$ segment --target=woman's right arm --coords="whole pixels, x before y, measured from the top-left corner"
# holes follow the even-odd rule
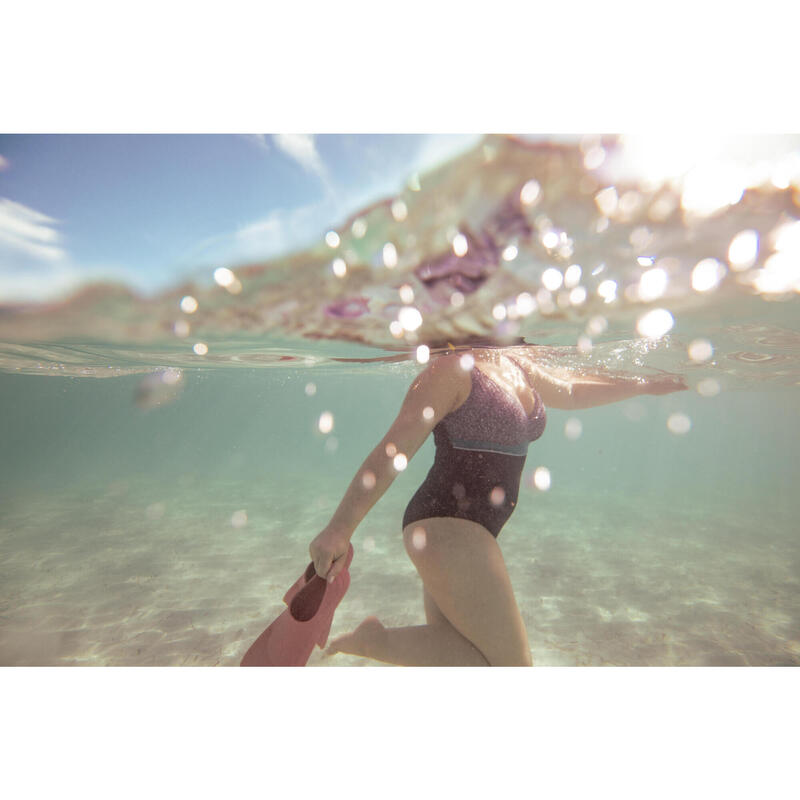
[[[352,480],[330,522],[311,544],[309,549],[318,574],[331,580],[342,569],[333,564],[347,554],[347,546],[357,526],[389,487],[399,472],[394,459],[399,456],[408,462],[418,450],[437,423],[462,401],[469,392],[471,384],[469,374],[461,368],[458,358],[448,354],[437,359],[418,375],[412,383],[396,418],[382,439],[366,458]]]

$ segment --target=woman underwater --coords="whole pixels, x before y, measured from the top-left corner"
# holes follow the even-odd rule
[[[427,625],[387,629],[374,617],[369,617],[354,631],[331,641],[328,653],[342,652],[406,666],[532,666],[529,642],[497,538],[515,507],[528,444],[541,436],[545,426],[545,407],[582,410],[646,394],[659,395],[688,388],[678,375],[621,378],[599,375],[582,375],[543,365],[534,345],[499,348],[475,348],[439,355],[414,379],[392,426],[360,467],[327,527],[311,542],[309,549],[317,574],[331,582],[344,567],[349,542],[358,525],[398,475],[393,459],[399,455],[410,460],[433,430],[436,449],[434,465],[408,505],[402,522],[405,548],[421,577]]]

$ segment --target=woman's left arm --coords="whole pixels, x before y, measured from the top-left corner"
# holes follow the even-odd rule
[[[620,401],[642,395],[660,395],[689,389],[682,376],[670,373],[652,376],[617,376],[597,374],[578,375],[558,374],[553,370],[537,367],[534,384],[545,405],[553,408],[571,410],[590,408]]]

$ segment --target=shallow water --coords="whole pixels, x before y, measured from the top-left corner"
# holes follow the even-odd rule
[[[537,665],[800,665],[800,542],[797,535],[800,344],[794,276],[799,189],[760,189],[713,216],[649,215],[649,232],[632,237],[649,250],[644,267],[628,242],[649,208],[609,211],[609,239],[581,234],[580,213],[563,211],[569,198],[592,205],[600,182],[587,189],[568,149],[558,149],[559,169],[543,169],[543,151],[534,154],[542,199],[527,234],[505,203],[531,175],[518,167],[526,153],[493,139],[491,159],[483,147],[431,183],[440,191],[464,191],[463,176],[482,170],[482,198],[466,193],[431,222],[414,221],[415,207],[429,208],[433,195],[409,189],[407,215],[415,241],[393,281],[359,249],[368,271],[353,269],[366,304],[349,317],[348,292],[330,276],[314,284],[300,267],[330,266],[331,253],[313,249],[295,258],[296,274],[272,265],[237,270],[245,291],[228,296],[221,287],[182,287],[146,302],[117,287],[98,288],[57,306],[0,309],[0,663],[7,665],[233,665],[283,605],[280,598],[307,562],[308,543],[325,525],[361,461],[385,433],[418,366],[413,357],[416,344],[523,335],[544,345],[542,358],[575,368],[642,374],[666,370],[685,375],[691,391],[576,412],[549,410],[546,434],[530,447],[518,508],[499,536]],[[391,627],[424,623],[421,581],[405,555],[399,527],[405,505],[431,465],[433,450],[429,440],[355,533],[351,589],[336,614],[332,635],[350,630],[370,613]],[[482,250],[470,273],[441,256],[441,280],[424,282],[418,268],[439,253],[438,232],[470,220],[470,248],[488,230],[505,246],[516,236],[514,265]],[[616,279],[620,297],[606,304],[584,268],[589,299],[577,304],[540,291],[545,267],[598,263],[605,253],[603,279]],[[694,266],[704,258],[725,259],[730,239],[742,228],[760,231],[762,251],[750,267],[726,269],[718,287],[700,292],[690,287]],[[425,323],[418,330],[389,333],[388,321],[399,309],[396,284],[411,284]],[[359,214],[376,233],[358,239],[376,249],[397,228],[386,203]],[[570,230],[570,256],[541,252],[544,212]],[[637,319],[657,305],[671,309],[675,327],[650,339],[637,335]],[[662,263],[670,288],[655,301],[632,291],[651,264]],[[366,659],[316,652],[310,666],[374,665]],[[541,465],[551,472],[550,490],[535,489],[531,475]],[[692,358],[689,346],[699,338],[713,343],[713,355]],[[196,315],[181,313],[178,302],[191,291],[200,303]],[[637,187],[653,206],[667,189]],[[318,419],[326,411],[333,415],[333,431],[321,434]],[[497,319],[498,303],[516,318]],[[201,338],[209,352],[191,350]]]
[[[368,448],[378,441],[400,403],[409,377],[407,364],[396,375],[370,376],[369,367],[316,376],[317,394],[306,396],[309,372],[273,370],[191,376],[182,397],[171,406],[144,412],[132,405],[135,377],[103,381],[1,375],[4,449],[0,525],[0,650],[3,664],[237,664],[250,642],[282,608],[281,597],[306,562],[308,541],[324,526]],[[598,665],[800,664],[800,548],[797,537],[797,412],[793,391],[727,392],[710,399],[684,393],[578,412],[550,411],[546,434],[530,448],[519,506],[499,538],[528,631],[537,665],[594,664]],[[405,554],[399,531],[404,505],[432,462],[429,440],[356,532],[351,588],[336,617],[332,634],[348,631],[370,613],[392,626],[424,623],[420,580]],[[315,652],[311,665],[368,664],[366,659]],[[692,417],[691,432],[677,437],[665,423],[676,409]],[[547,493],[532,487],[531,472],[542,464],[550,469],[553,484]],[[334,413],[335,430],[326,437],[315,428],[321,409]],[[567,418],[582,420],[583,434],[572,442],[563,433]],[[246,524],[236,528],[233,515],[245,510]]]

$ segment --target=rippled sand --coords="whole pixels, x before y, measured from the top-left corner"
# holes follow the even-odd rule
[[[172,489],[122,484],[60,493],[18,495],[4,505],[0,522],[0,659],[2,665],[236,665],[255,636],[283,609],[282,595],[307,563],[307,543],[327,520],[339,496],[324,490],[307,504],[285,487],[198,485],[186,480]],[[528,495],[500,537],[537,665],[800,665],[800,550],[788,512],[782,516],[763,508],[729,509],[695,505],[677,509],[665,499],[655,506],[652,498],[568,497],[560,493]],[[356,534],[351,588],[335,616],[333,636],[354,628],[367,614],[375,614],[389,627],[424,623],[420,581],[404,552],[398,525],[406,497],[390,494],[376,507]],[[310,666],[376,665],[366,659],[314,650]],[[238,529],[230,523],[233,512],[246,508],[248,524]]]

